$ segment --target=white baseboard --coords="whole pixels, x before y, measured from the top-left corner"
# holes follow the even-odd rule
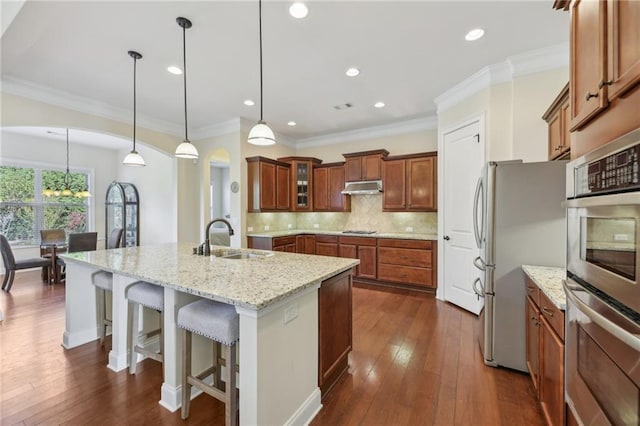
[[[285,423],[285,425],[308,425],[315,417],[322,407],[321,400],[321,393],[319,388],[315,388],[311,394],[300,406],[296,411]]]
[[[87,343],[96,340],[98,337],[98,332],[96,327],[92,327],[94,328],[90,328],[70,333],[65,330],[63,334],[63,339],[62,346],[66,349],[70,349]]]

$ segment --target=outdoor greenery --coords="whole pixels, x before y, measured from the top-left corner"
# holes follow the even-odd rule
[[[35,168],[13,167],[1,165],[0,170],[0,232],[4,235],[14,244],[36,244],[39,239],[39,230],[44,229],[58,229],[63,228],[70,232],[83,232],[86,228],[87,203],[84,199],[71,196],[58,196],[46,197],[41,194],[43,188],[50,188],[54,190],[62,190],[66,185],[65,179],[66,173],[61,171],[43,170]],[[83,190],[87,183],[87,176],[82,173],[69,173],[68,178],[69,187],[73,193]]]

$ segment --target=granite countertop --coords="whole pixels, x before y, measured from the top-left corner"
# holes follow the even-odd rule
[[[88,264],[100,269],[176,289],[183,292],[189,293],[254,310],[259,310],[291,295],[359,264],[359,260],[352,259],[257,250],[235,249],[214,246],[213,250],[220,249],[267,255],[267,257],[243,259],[227,259],[213,256],[205,257],[192,254],[192,248],[198,245],[182,243],[132,247],[65,254],[60,256],[67,261]]]
[[[562,280],[566,278],[566,269],[562,268],[526,265],[522,265],[522,269],[558,309],[565,310],[566,308],[566,297],[562,287]]]
[[[380,238],[411,239],[422,240],[437,240],[438,238],[437,233],[388,233],[378,232],[370,234],[343,233],[342,231],[324,230],[315,229],[313,230],[301,230],[272,231],[256,232],[251,232],[246,235],[253,237],[273,238],[286,236],[290,236],[302,234],[331,235],[342,236],[350,236],[361,237]]]
[[[589,241],[591,242],[587,242],[587,249],[603,250],[614,251],[626,251],[628,252],[635,251],[636,247],[636,244],[632,242],[595,242]]]

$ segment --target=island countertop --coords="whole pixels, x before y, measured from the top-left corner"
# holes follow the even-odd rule
[[[244,259],[228,259],[212,256],[205,257],[192,254],[192,250],[197,244],[181,243],[130,247],[117,249],[61,254],[66,261],[88,264],[100,269],[171,288],[188,293],[254,310],[259,310],[308,287],[321,282],[339,273],[347,270],[359,264],[359,260],[353,259],[242,249],[232,249],[244,252],[268,254],[267,257]],[[216,247],[223,250],[229,247]]]

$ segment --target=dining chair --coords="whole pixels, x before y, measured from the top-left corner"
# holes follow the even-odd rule
[[[10,245],[6,237],[0,234],[0,248],[5,270],[4,277],[2,285],[2,289],[9,292],[12,286],[16,270],[21,270],[25,269],[38,268],[40,267],[47,270],[47,279],[48,281],[48,276],[50,264],[50,260],[45,258],[33,258],[16,261]]]
[[[67,248],[67,252],[70,253],[88,251],[95,251],[97,247],[97,232],[85,232],[83,233],[70,233]],[[56,262],[57,266],[61,269],[61,276],[64,276],[64,269],[66,265],[64,259],[57,257]]]
[[[67,251],[66,244],[66,231],[63,229],[45,229],[40,231],[41,242],[40,251],[40,256],[47,258],[51,261],[54,252],[53,245],[57,245],[55,250],[56,255]],[[48,273],[48,278],[51,283],[51,280],[56,281],[60,271],[42,268],[42,279],[45,280],[45,273]],[[58,268],[57,264],[55,267]]]

